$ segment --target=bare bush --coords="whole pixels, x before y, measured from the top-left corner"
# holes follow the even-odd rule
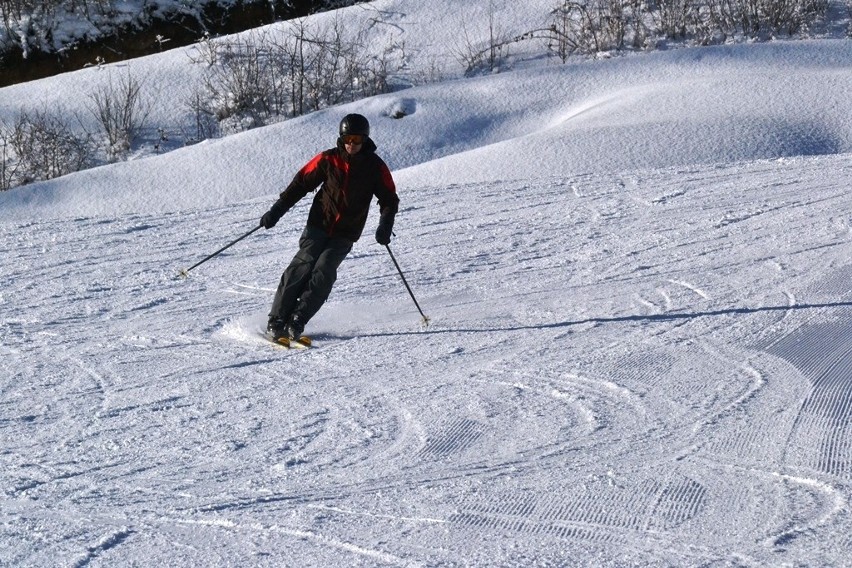
[[[670,39],[685,39],[691,35],[696,25],[700,20],[700,14],[701,4],[692,0],[657,0],[649,5],[649,15],[652,21],[655,32],[661,36]]]
[[[198,42],[192,46],[191,50],[188,55],[191,61],[197,64],[202,63],[209,67],[215,64],[218,59],[218,50],[217,43],[210,38],[210,34],[206,32]]]
[[[13,187],[17,169],[18,163],[12,148],[11,139],[12,131],[5,123],[0,122],[0,191],[4,191]]]
[[[454,51],[457,59],[465,68],[465,75],[469,76],[484,72],[492,73],[499,70],[504,61],[508,57],[510,45],[519,40],[501,28],[496,19],[496,9],[493,2],[489,2],[489,8],[486,16],[487,38],[484,42],[477,42],[472,39],[465,23],[462,24],[461,37],[460,43],[456,46]]]
[[[607,51],[623,49],[629,31],[637,29],[634,23],[638,21],[633,8],[633,3],[628,0],[564,0],[551,12],[550,45],[564,62],[568,56],[574,54],[593,54]]]
[[[569,56],[576,54],[588,55],[630,47],[643,48],[653,37],[695,42],[702,45],[738,36],[760,39],[783,35],[793,35],[805,31],[818,19],[825,16],[829,0],[560,0],[550,14],[550,26],[545,30],[535,30],[524,35],[526,39],[536,37],[545,38],[549,50],[565,62]]]
[[[206,139],[218,137],[220,134],[219,123],[210,107],[206,94],[201,89],[197,89],[187,102],[194,115],[194,133],[185,133],[184,137],[187,143],[195,143]]]
[[[14,126],[6,133],[4,147],[4,167],[7,186],[22,185],[36,181],[51,179],[87,168],[93,160],[90,138],[76,134],[60,119],[43,111],[27,113],[22,111]]]
[[[706,0],[702,8],[703,21],[713,30],[725,37],[741,35],[756,39],[765,39],[781,35],[791,36],[805,31],[818,19],[824,16],[828,7],[828,0]]]
[[[547,41],[547,47],[549,51],[556,54],[563,63],[567,62],[568,58],[576,52],[579,47],[572,36],[571,31],[573,24],[571,11],[567,8],[566,4],[562,3],[554,8],[550,14],[550,19],[551,23],[550,28],[546,30],[542,30]],[[529,37],[534,37],[536,32],[529,32]]]
[[[89,109],[97,121],[106,139],[106,153],[109,160],[118,160],[125,156],[130,150],[134,140],[143,127],[151,108],[150,101],[142,95],[142,83],[127,72],[114,81],[112,74],[106,83],[99,86],[89,96],[91,104]]]
[[[299,35],[297,52],[303,55],[307,54],[306,60],[301,57],[297,58],[297,67],[307,89],[303,92],[308,109],[312,111],[387,91],[387,80],[389,61],[384,57],[369,57],[365,55],[366,32],[362,30],[347,34],[340,20],[335,19],[329,26],[315,30],[312,35]]]
[[[306,20],[296,20],[289,23],[282,38],[274,39],[264,32],[225,42],[212,40],[195,55],[195,62],[207,64],[207,70],[201,85],[188,104],[195,114],[198,136],[204,136],[212,134],[211,121],[215,121],[218,132],[234,132],[259,126],[278,116],[297,116],[319,109],[387,91],[389,75],[394,65],[393,58],[387,51],[376,57],[365,56],[366,31],[348,32],[337,19],[325,27],[310,27]]]
[[[194,62],[204,63],[207,69],[201,84],[188,103],[196,117],[196,135],[198,139],[208,138],[220,132],[237,132],[261,125],[271,116],[279,114],[282,103],[278,95],[276,59],[266,32],[254,32],[226,41],[205,39]]]
[[[218,55],[218,60],[205,79],[205,90],[211,95],[209,111],[220,123],[231,121],[235,123],[229,130],[238,131],[260,125],[273,111],[274,102],[270,96],[273,89],[271,81],[270,64],[265,41],[261,39],[238,40],[224,44]]]
[[[389,91],[388,76],[397,68],[392,48],[384,51],[377,56],[367,56],[365,48],[368,39],[366,30],[348,30],[340,20],[336,19],[324,27],[311,28],[304,19],[290,22],[286,37],[273,44],[277,64],[275,68],[281,70],[275,81],[277,101],[288,101],[288,115],[296,116],[330,106]]]

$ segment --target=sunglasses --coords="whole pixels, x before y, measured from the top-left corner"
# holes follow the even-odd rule
[[[360,145],[364,143],[365,136],[361,135],[346,135],[342,137],[344,145]]]

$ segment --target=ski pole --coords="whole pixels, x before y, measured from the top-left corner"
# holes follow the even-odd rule
[[[429,318],[424,314],[417,301],[407,281],[388,244],[385,246],[407,290],[413,301],[423,319],[424,325],[429,326]]]
[[[261,228],[263,226],[257,226],[252,230],[226,245],[220,249],[206,257],[192,266],[186,269],[181,269],[178,274],[184,278],[188,277],[188,273],[193,269],[216,256],[237,243],[249,236]]]

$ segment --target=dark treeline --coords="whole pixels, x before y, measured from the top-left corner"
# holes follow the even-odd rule
[[[167,9],[156,3],[140,2],[138,14],[119,13],[117,0],[0,0],[0,11],[5,33],[0,44],[0,87],[46,77],[100,63],[108,63],[146,55],[196,42],[203,37],[235,33],[278,21],[287,20],[356,3],[364,0],[237,0],[233,2],[221,2],[217,0],[199,0]],[[61,14],[91,23],[93,33],[72,40],[70,44],[56,45],[55,31],[48,22],[57,21]],[[27,21],[40,24],[20,24]]]

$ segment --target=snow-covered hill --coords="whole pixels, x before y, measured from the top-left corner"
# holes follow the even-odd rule
[[[808,155],[852,153],[852,103],[849,64],[852,59],[852,41],[815,41],[676,50],[607,61],[548,66],[482,78],[439,83],[372,98],[152,158],[108,166],[0,195],[0,218],[18,215],[20,203],[37,205],[42,214],[54,209],[61,214],[164,212],[223,205],[278,193],[296,170],[320,149],[333,145],[337,124],[344,113],[359,112],[369,117],[378,146],[403,187],[658,168]],[[58,78],[51,80],[51,93],[74,92],[78,76],[70,73],[67,86]],[[402,107],[410,115],[398,120],[389,116]],[[135,64],[156,66],[156,59]]]
[[[0,564],[12,566],[696,566],[848,566],[852,545],[852,406],[852,120],[852,48],[846,39],[686,50],[538,68],[413,88],[159,156],[110,166],[0,194],[0,432]],[[339,117],[354,110],[371,118],[380,153],[392,166],[402,201],[392,248],[431,324],[425,328],[386,251],[365,234],[343,266],[332,298],[309,326],[318,347],[306,352],[283,352],[258,338],[281,271],[293,255],[307,212],[307,199],[271,230],[257,233],[180,279],[177,272],[251,229],[299,165],[332,142]],[[48,91],[67,98],[79,77],[74,74],[14,92],[36,99]],[[401,104],[412,113],[398,121],[387,115]],[[400,0],[391,4],[401,13],[416,6]]]

